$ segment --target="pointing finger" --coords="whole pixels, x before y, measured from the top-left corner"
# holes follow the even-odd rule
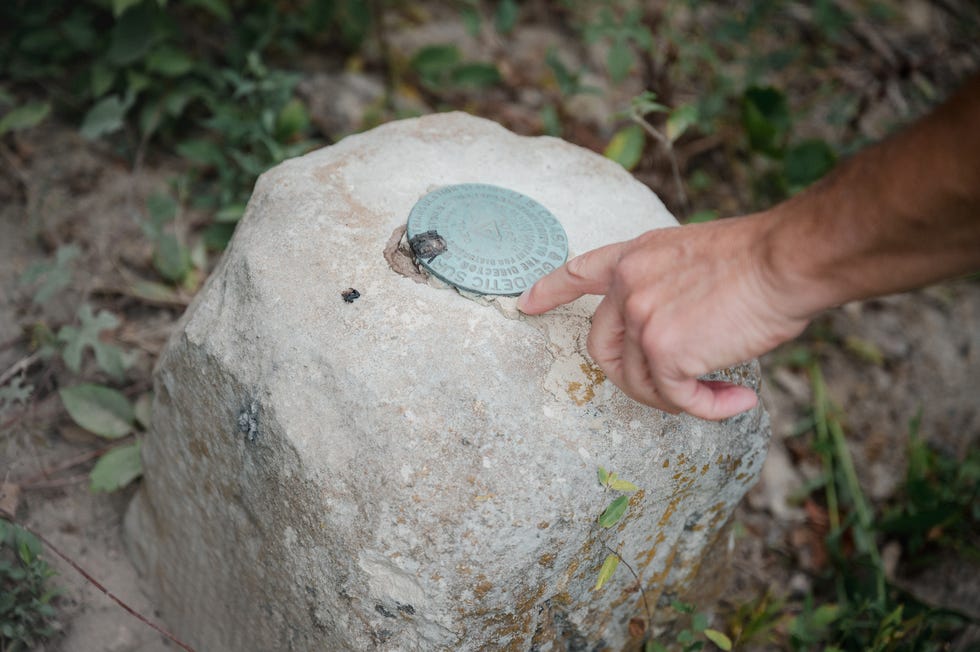
[[[620,257],[624,243],[618,243],[587,252],[572,259],[562,266],[539,280],[518,299],[517,308],[527,314],[539,314],[572,301],[586,294],[605,294],[612,280],[614,268]]]

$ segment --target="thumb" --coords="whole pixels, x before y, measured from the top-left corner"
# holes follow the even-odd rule
[[[748,387],[724,381],[712,381],[690,378],[677,380],[673,379],[655,379],[661,396],[684,412],[697,417],[710,420],[721,420],[746,411],[756,406],[758,399],[756,392]]]

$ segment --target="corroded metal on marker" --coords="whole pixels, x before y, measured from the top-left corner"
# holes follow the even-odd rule
[[[436,277],[464,291],[486,295],[518,296],[540,278],[564,263],[568,255],[567,237],[562,226],[546,208],[531,198],[506,188],[484,184],[457,184],[443,187],[429,193],[416,203],[408,216],[407,235],[420,265]]]

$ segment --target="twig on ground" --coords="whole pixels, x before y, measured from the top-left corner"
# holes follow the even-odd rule
[[[63,478],[59,478],[47,480],[41,480],[20,485],[20,487],[23,491],[56,489],[86,482],[90,477],[88,473],[83,473]]]
[[[40,352],[35,352],[23,358],[13,365],[2,374],[0,374],[0,385],[4,384],[14,376],[22,371],[26,370],[40,358]]]
[[[675,153],[670,139],[653,126],[638,110],[634,108],[631,113],[632,119],[644,129],[647,133],[661,144],[666,153],[671,165],[672,174],[676,189],[679,201],[686,217],[689,212],[689,203]]]
[[[629,570],[635,581],[640,592],[645,611],[647,615],[649,626],[652,627],[653,621],[653,613],[647,600],[646,591],[638,574],[629,562],[621,555],[619,551],[613,549],[603,540],[601,545],[612,554],[616,556],[623,565]]]
[[[53,475],[98,457],[99,457],[122,444],[115,443],[114,444],[81,453],[51,466],[43,468],[42,470],[30,477],[18,482],[22,487],[36,488],[39,484],[50,480]]]

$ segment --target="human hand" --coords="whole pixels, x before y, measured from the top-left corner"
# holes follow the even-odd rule
[[[766,236],[769,221],[765,213],[753,216],[651,231],[629,241],[606,246],[578,256],[540,280],[518,300],[518,308],[528,314],[539,314],[589,293],[606,295],[595,312],[587,343],[589,353],[611,381],[633,399],[672,413],[683,412],[707,419],[722,419],[752,408],[758,401],[752,389],[725,382],[697,380],[699,376],[755,357],[802,332],[809,316],[793,316],[794,301],[767,268]]]

